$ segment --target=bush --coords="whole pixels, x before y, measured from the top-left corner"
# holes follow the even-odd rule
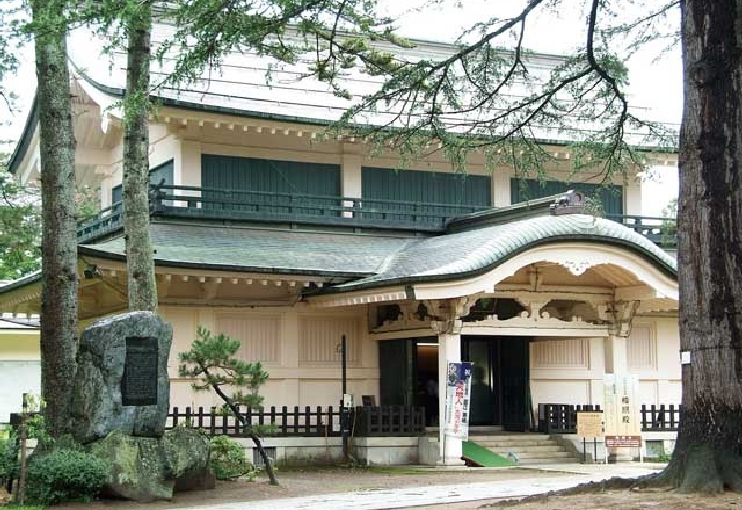
[[[78,501],[89,502],[100,492],[106,480],[109,468],[106,462],[90,454],[66,449],[58,449],[45,455],[33,458],[29,461],[27,476],[27,499],[34,504],[50,505],[68,501]]]
[[[19,467],[18,457],[19,453],[19,448],[16,436],[11,433],[8,437],[0,440],[0,486],[9,489],[13,479],[17,479]]]
[[[210,459],[209,464],[212,471],[218,480],[231,480],[253,472],[253,466],[247,460],[244,447],[225,436],[214,436],[210,442]]]

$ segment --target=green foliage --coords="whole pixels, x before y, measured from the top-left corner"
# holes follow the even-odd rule
[[[10,481],[18,478],[19,460],[19,450],[17,438],[15,434],[11,433],[8,437],[0,440],[0,487],[4,486]]]
[[[224,334],[212,335],[209,330],[199,326],[197,333],[198,337],[193,342],[189,351],[180,353],[179,358],[181,363],[179,373],[181,377],[194,378],[193,388],[198,391],[213,389],[224,396],[220,395],[228,404],[257,408],[262,405],[263,397],[259,395],[258,390],[268,380],[268,374],[259,362],[255,363],[248,363],[238,359],[236,355],[240,347],[240,342]],[[229,395],[223,392],[224,387],[234,388],[233,392]]]
[[[235,479],[241,476],[250,475],[256,471],[250,462],[248,462],[244,447],[225,436],[216,436],[210,439],[210,457],[209,464],[212,471],[218,480],[230,480]]]
[[[33,190],[24,190],[9,173],[3,171],[4,166],[0,161],[0,279],[16,279],[40,269],[41,254],[40,249],[41,226],[40,211],[37,203],[38,198]]]
[[[45,455],[34,457],[29,461],[27,477],[27,497],[30,502],[37,504],[50,505],[68,501],[80,501],[89,502],[98,495],[106,480],[109,467],[106,462],[90,454],[78,451],[63,449],[57,449]]]

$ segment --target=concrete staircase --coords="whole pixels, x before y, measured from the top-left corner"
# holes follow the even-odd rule
[[[576,463],[580,460],[570,452],[556,440],[546,435],[537,433],[511,433],[504,432],[495,434],[470,434],[469,441],[476,443],[506,458],[509,452],[513,452],[519,459],[519,465],[536,465],[570,463]]]

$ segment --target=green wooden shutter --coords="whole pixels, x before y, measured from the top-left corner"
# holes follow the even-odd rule
[[[523,179],[511,178],[511,203],[515,204],[523,201],[555,195],[570,190],[580,191],[591,197],[598,197],[605,213],[611,215],[623,215],[623,186],[609,185],[605,187],[596,184],[582,183],[568,183],[556,181],[541,181],[534,179]]]
[[[173,160],[170,160],[157,166],[149,171],[149,180],[150,184],[159,184],[164,180],[163,184],[168,185],[173,185],[174,181],[173,174]],[[120,184],[112,187],[112,198],[111,203],[115,204],[122,201],[122,185]]]
[[[491,178],[486,176],[425,171],[362,167],[362,198],[372,200],[387,200],[409,202],[411,204],[386,204],[385,208],[400,212],[386,216],[388,218],[405,221],[415,214],[435,213],[453,216],[473,211],[471,206],[486,207],[491,206]],[[433,206],[429,204],[440,204],[448,207]],[[373,218],[373,213],[367,216]]]
[[[201,185],[204,189],[219,190],[204,192],[204,196],[218,202],[221,197],[241,204],[221,205],[214,203],[205,203],[203,207],[247,211],[262,211],[267,213],[316,214],[326,212],[328,207],[338,205],[340,194],[340,170],[339,165],[290,161],[268,160],[242,157],[202,154]],[[315,195],[316,196],[297,200],[289,194]],[[260,193],[286,194],[281,196],[267,196]]]

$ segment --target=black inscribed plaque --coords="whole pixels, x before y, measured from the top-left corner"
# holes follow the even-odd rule
[[[122,406],[145,406],[157,404],[158,382],[158,342],[156,337],[126,337],[126,355],[123,375],[121,383]]]

